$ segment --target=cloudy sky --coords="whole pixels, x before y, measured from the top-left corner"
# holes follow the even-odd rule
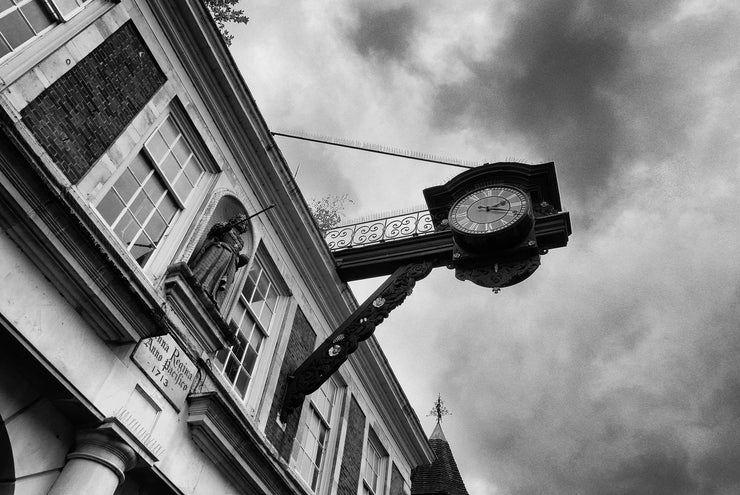
[[[375,332],[428,433],[435,422],[425,416],[439,392],[453,414],[442,423],[471,495],[623,495],[740,494],[740,171],[740,4],[735,0],[636,1],[592,0],[513,1],[251,0],[241,4],[251,19],[246,27],[235,27],[232,51],[271,129],[288,128],[482,162],[556,162],[563,205],[571,214],[574,232],[566,248],[551,251],[531,279],[497,294],[456,278],[442,267],[418,284],[413,295]],[[353,201],[344,212],[350,218],[424,204],[421,189],[448,181],[459,169],[277,138],[307,198],[348,194]],[[353,286],[360,300],[381,281],[373,279]]]

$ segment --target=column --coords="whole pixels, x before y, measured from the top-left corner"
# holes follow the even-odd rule
[[[125,478],[124,473],[135,465],[136,455],[132,448],[106,431],[102,430],[81,431],[77,436],[75,449],[67,457],[67,461],[61,473],[48,493],[50,495],[112,495]]]

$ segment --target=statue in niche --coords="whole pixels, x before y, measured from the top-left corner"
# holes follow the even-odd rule
[[[193,274],[198,284],[219,308],[233,283],[236,271],[248,263],[250,257],[240,252],[244,247],[244,242],[241,236],[248,230],[247,215],[240,214],[225,222],[219,222],[213,225],[207,234],[205,243],[190,263]]]

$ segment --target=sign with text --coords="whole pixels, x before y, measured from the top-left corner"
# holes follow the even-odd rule
[[[185,354],[180,347],[170,335],[164,335],[151,338],[141,339],[131,358],[142,370],[154,384],[178,410],[186,398],[197,371],[197,367]]]

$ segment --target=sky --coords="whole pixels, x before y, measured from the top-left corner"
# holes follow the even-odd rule
[[[426,416],[439,392],[452,414],[444,418],[443,427],[470,495],[682,495],[727,495],[740,493],[740,170],[740,3],[734,0],[639,1],[531,0],[408,1],[366,0],[242,1],[250,22],[245,26],[232,26],[232,52],[271,130],[292,129],[480,162],[556,163],[563,207],[570,212],[573,232],[567,247],[549,251],[532,278],[498,293],[458,280],[445,267],[434,270],[375,333],[428,435],[436,422]],[[306,198],[349,195],[344,214],[350,219],[424,204],[422,189],[449,181],[460,169],[278,138],[278,142]],[[376,278],[351,285],[360,301],[382,282]]]

